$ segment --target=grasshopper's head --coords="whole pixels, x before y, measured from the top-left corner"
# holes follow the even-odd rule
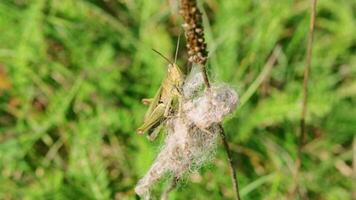
[[[183,83],[184,79],[184,74],[178,65],[174,63],[168,65],[168,76],[171,81],[175,83]]]

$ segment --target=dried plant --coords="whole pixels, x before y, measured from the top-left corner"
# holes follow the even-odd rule
[[[184,97],[184,102],[182,106],[182,112],[168,120],[166,125],[168,130],[164,145],[153,164],[144,177],[140,180],[135,189],[136,193],[146,199],[150,199],[150,191],[154,184],[163,177],[168,174],[178,179],[188,172],[200,168],[205,162],[213,157],[217,139],[222,130],[218,124],[222,121],[225,116],[235,110],[238,100],[236,92],[227,86],[214,86],[209,90],[204,91],[199,95],[192,95],[200,92],[200,86],[203,82],[201,73],[194,70],[189,79],[188,78],[183,87],[184,93],[188,95]]]
[[[202,14],[198,8],[196,1],[185,0],[181,0],[181,6],[180,13],[183,17],[185,22],[183,25],[187,42],[187,46],[189,58],[189,61],[195,63],[205,65],[208,56],[207,47],[204,36],[204,30],[202,22]]]

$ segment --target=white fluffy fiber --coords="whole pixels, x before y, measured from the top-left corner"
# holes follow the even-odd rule
[[[236,107],[238,100],[236,92],[230,88],[226,86],[211,86],[213,87],[206,91],[204,95],[198,98],[190,100],[183,104],[183,111],[185,114],[187,119],[191,120],[196,126],[203,129],[208,128],[211,124],[216,123],[222,122],[224,117],[228,114],[232,112]]]
[[[181,177],[186,172],[198,168],[207,160],[208,160],[215,148],[216,140],[218,135],[219,127],[215,125],[209,128],[210,134],[198,128],[193,126],[182,118],[177,118],[170,120],[168,126],[168,134],[164,145],[153,164],[146,174],[138,183],[135,189],[136,193],[145,199],[149,199],[150,191],[151,187],[161,178],[167,174],[169,174],[175,177]]]
[[[203,91],[203,80],[201,72],[193,68],[191,73],[187,78],[183,88],[184,100],[182,106],[182,113],[176,116],[172,116],[167,122],[167,135],[164,145],[151,167],[143,178],[136,184],[135,192],[145,199],[150,199],[150,190],[157,181],[167,174],[169,174],[175,177],[180,177],[190,170],[198,168],[212,156],[215,149],[216,143],[219,133],[219,128],[218,123],[222,122],[224,117],[228,114],[234,111],[238,102],[238,96],[234,90],[227,86],[217,86],[213,85],[210,89]]]

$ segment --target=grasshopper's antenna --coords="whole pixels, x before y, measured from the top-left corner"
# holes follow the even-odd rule
[[[163,58],[169,63],[173,65],[173,63],[166,57],[161,53],[154,49],[151,49]]]
[[[175,56],[174,62],[175,64],[177,60],[179,47],[180,44],[181,32],[178,37],[178,41],[177,42]]]

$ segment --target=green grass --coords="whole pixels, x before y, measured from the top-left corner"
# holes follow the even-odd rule
[[[172,58],[182,19],[176,13],[173,17],[168,1],[128,0],[0,0],[0,199],[136,199],[132,188],[150,166],[162,142],[151,143],[144,137],[136,135],[135,130],[141,123],[146,107],[140,103],[140,98],[153,96],[165,73],[165,61],[153,52],[153,48]],[[206,12],[205,24],[207,41],[210,52],[209,71],[213,80],[230,84],[243,96],[262,71],[270,54],[280,44],[282,52],[266,79],[252,91],[252,95],[224,124],[232,149],[243,199],[283,199],[292,184],[292,173],[295,157],[301,107],[301,92],[309,17],[309,1],[237,0],[204,0],[203,4]],[[307,123],[308,136],[302,159],[301,194],[310,199],[343,200],[352,199],[352,166],[354,153],[352,149],[356,127],[356,3],[350,0],[323,0],[318,2],[318,9],[310,84]],[[187,177],[171,195],[172,199],[233,199],[233,194],[225,154],[220,144],[215,161],[202,168],[201,172]],[[183,66],[188,58],[182,44],[178,62]]]

